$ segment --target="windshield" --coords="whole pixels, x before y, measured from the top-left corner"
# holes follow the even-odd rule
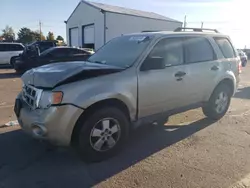
[[[112,40],[100,49],[93,55],[88,59],[88,61],[97,63],[101,63],[105,64],[112,65],[124,68],[131,66],[144,50],[148,45],[152,38],[148,36],[144,35],[139,35],[141,36],[124,36],[118,37]]]

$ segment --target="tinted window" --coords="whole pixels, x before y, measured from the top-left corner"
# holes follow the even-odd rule
[[[168,39],[164,39],[157,43],[149,55],[151,57],[159,57],[163,58],[166,66],[168,66],[173,65],[171,66],[183,64],[183,43],[181,38],[170,38]]]
[[[234,58],[235,56],[235,52],[231,44],[228,39],[224,38],[215,38],[215,40],[222,52],[225,58]]]
[[[0,52],[5,51],[4,45],[2,44],[0,44]]]
[[[8,51],[22,51],[23,50],[23,46],[19,44],[11,44],[9,45],[8,46]]]
[[[199,62],[210,61],[214,60],[214,52],[211,45],[207,39],[206,38],[198,37],[195,37],[191,38],[187,38],[185,41],[185,51],[186,63],[194,63]]]
[[[42,52],[54,46],[54,43],[48,42],[41,42],[39,45],[40,51]]]
[[[51,53],[51,52],[55,50],[55,48],[50,48],[46,50],[41,53],[40,56],[44,57],[45,56],[46,56]]]
[[[71,55],[80,54],[89,54],[89,53],[83,50],[77,49],[70,49],[70,53]]]
[[[54,50],[49,53],[52,54],[53,57],[65,57],[70,56],[70,49],[66,48],[55,48]]]

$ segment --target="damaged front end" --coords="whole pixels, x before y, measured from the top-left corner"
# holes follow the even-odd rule
[[[85,62],[68,62],[64,63],[58,63],[47,65],[40,67],[36,68],[26,72],[22,77],[23,83],[26,85],[30,85],[37,88],[41,88],[52,89],[60,85],[66,84],[68,83],[86,79],[114,73],[124,70],[124,68],[117,67],[109,65],[95,63]]]
[[[31,109],[37,109],[39,108],[44,109],[48,108],[52,105],[57,105],[61,103],[63,96],[63,92],[59,91],[54,91],[56,87],[78,81],[88,79],[118,72],[119,72],[125,69],[112,66],[94,63],[84,62],[69,62],[67,63],[58,63],[50,65],[47,65],[27,71],[22,77],[23,82],[22,99],[24,102],[28,104]]]

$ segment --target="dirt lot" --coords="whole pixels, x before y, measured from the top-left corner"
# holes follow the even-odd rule
[[[165,126],[142,127],[132,134],[123,152],[111,159],[97,164],[84,164],[70,149],[60,148],[54,150],[48,149],[47,145],[34,140],[22,132],[18,126],[4,128],[0,128],[0,188],[17,188],[22,187],[29,188],[37,187],[41,188],[54,187],[59,187],[63,188],[72,187],[80,188],[93,186],[100,187],[117,187],[121,188],[126,187],[188,187],[210,187],[214,188],[219,187],[245,187],[250,186],[250,115],[250,68],[248,67],[243,70],[241,85],[233,100],[228,114],[221,120],[217,122],[212,122],[204,118],[200,109],[191,111],[171,117],[170,122]],[[0,69],[0,126],[11,120],[15,120],[13,109],[13,105],[15,97],[21,88],[21,82],[19,76],[15,74],[11,69]]]

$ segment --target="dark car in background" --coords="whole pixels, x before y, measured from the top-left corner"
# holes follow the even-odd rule
[[[48,64],[59,62],[76,61],[83,61],[89,58],[92,54],[92,53],[82,49],[67,47],[53,47],[43,52],[38,56],[36,56],[26,59],[19,58],[15,60],[15,62],[13,66],[16,71],[21,73],[33,68],[41,66]]]
[[[248,57],[247,57],[246,53],[239,49],[237,49],[238,55],[239,55],[241,59],[242,67],[245,67],[246,66]]]
[[[10,61],[10,63],[14,68],[14,64],[16,60],[21,59],[27,61],[27,60],[36,56],[39,56],[40,54],[41,53],[48,49],[57,46],[56,41],[36,41],[31,43],[27,45],[26,45],[23,51],[23,52],[18,55],[12,57]]]

